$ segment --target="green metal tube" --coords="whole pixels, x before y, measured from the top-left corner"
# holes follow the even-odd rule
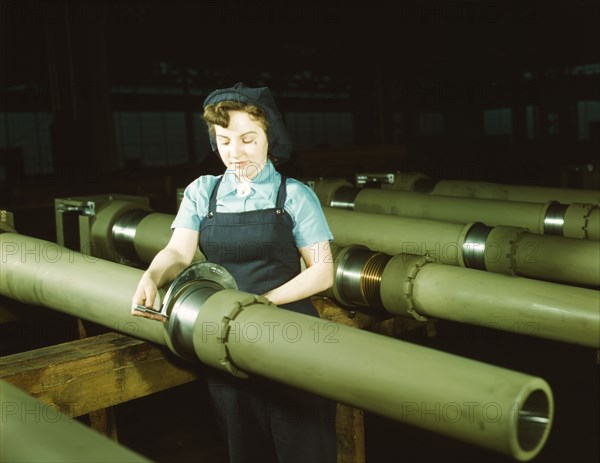
[[[600,246],[593,241],[530,233],[521,228],[499,226],[490,228],[489,235],[482,242],[482,257],[485,269],[492,272],[519,275],[528,277],[582,285],[600,286]],[[468,237],[473,224],[462,225],[454,223],[346,210],[324,206],[323,210],[338,246],[364,245],[371,250],[392,255],[401,254],[428,255],[431,261],[465,267],[469,266],[463,255]]]
[[[315,183],[315,187],[314,190],[322,206],[331,206],[334,201],[334,197],[336,194],[339,189],[355,188],[350,182],[342,179],[321,179]]]
[[[439,196],[396,190],[364,188],[365,189],[350,188],[342,181],[317,183],[315,190],[323,206],[329,206],[358,211],[461,223],[482,222],[489,226],[500,225],[522,227],[533,233],[558,235],[571,238],[582,238],[596,241],[600,240],[600,208],[594,205],[573,203],[569,205],[551,202],[545,204]]]
[[[363,245],[374,251],[384,252],[393,255],[401,253],[420,255],[428,254],[437,262],[453,265],[459,265],[461,252],[461,244],[465,235],[471,224],[465,225],[441,221],[401,217],[392,215],[353,211],[323,206],[323,210],[329,226],[332,231],[336,245],[343,247],[353,245]]]
[[[59,462],[64,463],[151,462],[147,459],[77,421],[43,403],[4,380],[0,380],[0,405],[2,412],[0,423],[0,434],[2,438],[0,449],[0,461],[8,463],[54,463]]]
[[[205,363],[224,370],[233,371],[239,376],[256,374],[397,420],[509,455],[521,461],[529,460],[537,454],[546,440],[553,413],[553,403],[550,388],[543,379],[438,351],[368,332],[280,309],[263,299],[234,290],[223,290],[208,298],[200,311],[194,327],[194,347],[199,358]]]
[[[133,239],[134,247],[137,255],[142,262],[150,263],[156,254],[167,245],[172,235],[171,226],[175,216],[171,214],[157,213],[152,213],[142,219],[135,229],[135,235]],[[197,251],[194,261],[206,260],[203,254]]]
[[[536,203],[519,203],[463,198],[436,197],[418,193],[397,191],[369,189],[364,189],[356,195],[354,210],[358,211],[397,215],[407,217],[430,219],[459,223],[466,223],[479,221],[491,226],[496,225],[519,226],[523,227],[534,233],[543,233],[543,223],[547,205],[541,206]]]
[[[432,194],[437,195],[459,197],[471,197],[475,198],[544,203],[551,201],[557,201],[565,204],[576,203],[600,204],[600,191],[569,188],[559,188],[519,185],[500,184],[496,183],[471,181],[441,180],[435,184]]]
[[[492,228],[485,243],[484,257],[486,270],[496,273],[513,274],[531,278],[563,283],[600,287],[600,247],[596,241],[530,233],[520,228],[500,226]]]
[[[335,249],[336,277],[332,293],[338,301],[351,306],[380,306],[390,313],[413,317],[420,320],[433,317],[560,341],[596,348],[600,347],[600,291],[519,277],[485,272],[429,262],[427,257],[404,254],[392,256],[372,252],[359,247]]]
[[[564,213],[564,236],[569,237],[587,239],[595,241],[600,241],[600,207],[587,204],[571,203]]]
[[[158,252],[168,244],[172,234],[171,225],[175,217],[174,215],[155,212],[139,208],[139,204],[131,202],[126,206],[124,201],[119,201],[119,207],[105,207],[99,211],[92,225],[93,235],[96,239],[94,249],[106,250],[103,255],[119,257],[123,254],[142,262],[150,263]],[[206,260],[204,255],[198,250],[193,260],[198,261]]]
[[[133,201],[121,199],[111,199],[109,198],[99,209],[93,219],[93,223],[90,232],[92,246],[90,250],[90,254],[105,260],[118,261],[121,256],[115,250],[115,226],[118,220],[127,213],[149,213],[149,208],[142,205]]]
[[[571,343],[596,348],[600,348],[600,291],[569,286],[535,280],[434,264],[422,266],[412,282],[412,301],[416,312],[427,317],[434,317]],[[382,287],[382,298],[385,302],[398,296],[396,289],[398,285],[384,283]],[[381,279],[391,281],[394,265],[390,261],[389,274],[384,273]]]
[[[28,304],[45,306],[110,328],[142,339],[165,345],[169,342],[166,330],[162,323],[154,323],[148,319],[130,316],[131,298],[144,271],[79,253],[50,242],[14,233],[0,233],[0,248],[1,254],[0,291],[2,295]],[[162,293],[157,295],[156,305],[160,306]]]

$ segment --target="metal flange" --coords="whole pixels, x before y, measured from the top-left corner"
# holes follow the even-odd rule
[[[196,359],[193,343],[193,328],[199,312],[206,300],[216,292],[225,289],[232,289],[237,290],[237,283],[233,277],[223,266],[209,262],[203,261],[193,263],[180,273],[170,286],[166,293],[159,313],[167,320],[167,332],[176,353],[182,357],[192,359]]]

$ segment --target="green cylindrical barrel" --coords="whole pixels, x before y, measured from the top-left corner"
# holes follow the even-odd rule
[[[152,213],[142,219],[135,228],[135,234],[133,239],[135,251],[142,262],[150,263],[157,253],[167,245],[172,235],[171,226],[174,219],[174,215],[161,213]]]
[[[8,463],[94,463],[117,462],[149,462],[152,461],[120,445],[116,442],[41,402],[4,380],[0,380],[0,405],[2,412],[0,423],[0,432],[2,444],[0,448],[0,461]]]
[[[175,217],[174,215],[154,212],[142,208],[136,203],[130,202],[125,206],[124,201],[117,201],[119,207],[106,206],[99,211],[92,225],[92,234],[95,238],[93,250],[107,250],[102,254],[93,254],[103,258],[113,260],[120,257],[128,257],[141,262],[150,263],[156,254],[168,244],[172,234],[171,225]],[[193,261],[205,260],[203,254],[198,250]]]
[[[600,286],[600,247],[596,241],[530,233],[523,229],[515,227],[497,226],[490,229],[489,234],[482,244],[484,248],[482,252],[486,270],[497,273],[514,274],[528,277],[567,283]],[[324,206],[323,209],[337,246],[363,245],[372,250],[392,255],[401,254],[428,255],[431,261],[452,265],[468,266],[463,255],[465,243],[473,223],[465,225],[435,220],[420,219],[339,209]]]
[[[14,233],[0,233],[1,262],[0,281],[0,291],[2,295],[30,304],[48,307],[110,328],[142,339],[162,344],[167,344],[167,334],[164,325],[144,318],[132,317],[130,313],[132,297],[143,271],[76,252],[50,242]],[[159,308],[162,297],[159,293],[155,305]]]
[[[504,225],[524,228],[533,233],[558,235],[566,237],[587,239],[596,241],[600,240],[600,209],[597,205],[574,203],[567,205],[552,201],[542,204],[531,202],[516,202],[486,199],[480,199],[430,195],[421,193],[384,189],[365,188],[361,189],[349,187],[345,181],[318,182],[314,189],[322,205],[364,212],[395,215],[414,218],[430,219],[458,223],[482,222],[489,226]]]
[[[459,265],[462,241],[466,230],[471,226],[448,222],[402,217],[384,214],[377,214],[345,210],[324,206],[323,210],[332,233],[336,244],[340,246],[363,245],[374,251],[384,252],[392,255],[402,253],[421,255],[428,254],[437,262],[453,265]]]
[[[497,274],[427,262],[426,258],[407,255],[398,255],[391,258],[379,275],[379,292],[382,305],[388,312],[419,317],[433,317],[567,342],[596,348],[600,347],[600,291],[514,276]],[[338,294],[351,293],[351,289],[337,289]]]
[[[553,411],[551,390],[543,379],[416,345],[308,316],[287,311],[235,290],[223,290],[211,296],[202,307],[194,327],[194,347],[199,358],[206,363],[221,369],[259,375],[400,421],[506,454],[523,461],[533,458],[542,447],[547,437]]]
[[[331,293],[340,302],[349,306],[383,307],[388,312],[421,320],[432,317],[573,343],[596,348],[600,347],[600,291],[515,276],[491,273],[430,262],[427,257],[404,254],[392,256],[374,252],[358,246],[335,249],[336,276]]]
[[[523,227],[534,233],[543,233],[544,218],[547,206],[536,203],[519,203],[495,200],[488,200],[465,198],[437,197],[419,193],[386,190],[368,189],[363,189],[356,195],[354,210],[384,214],[392,214],[407,217],[430,219],[459,223],[466,223],[479,221],[491,226],[498,225],[516,226]]]
[[[600,286],[600,247],[597,241],[586,240],[548,235],[540,235],[532,233],[513,227],[495,226],[490,232],[486,241],[484,255],[486,270],[496,273],[514,274],[531,278],[570,284],[593,286]]]
[[[594,190],[518,185],[502,184],[487,182],[448,180],[440,180],[435,185],[431,194],[437,195],[461,197],[469,197],[485,199],[494,199],[510,201],[519,201],[543,203],[550,201],[557,201],[564,204],[579,203],[600,204],[600,191]]]

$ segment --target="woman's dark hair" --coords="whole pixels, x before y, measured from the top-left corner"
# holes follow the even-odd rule
[[[251,119],[259,123],[267,133],[269,125],[267,118],[263,110],[257,106],[236,101],[222,101],[215,104],[207,105],[202,116],[207,125],[210,137],[215,139],[215,125],[227,128],[230,122],[230,111],[242,111],[248,113]],[[277,158],[269,156],[269,159],[275,164],[277,164]]]
[[[230,119],[229,111],[243,111],[248,113],[252,119],[258,122],[266,132],[268,129],[268,121],[262,109],[257,106],[235,101],[222,101],[215,104],[209,105],[204,109],[203,118],[207,125],[210,133],[213,137],[215,135],[214,126],[218,125],[225,128],[229,127]]]

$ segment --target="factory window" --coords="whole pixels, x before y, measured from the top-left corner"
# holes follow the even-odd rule
[[[118,158],[120,167],[130,164],[137,164],[141,166],[150,167],[182,164],[188,161],[187,139],[185,121],[185,114],[181,112],[114,112]]]
[[[527,140],[534,140],[539,138],[539,110],[538,106],[534,105],[527,105],[525,108],[527,138]]]
[[[183,94],[183,89],[179,87],[169,86],[134,86],[121,85],[117,86],[113,86],[110,91],[114,94],[119,94],[152,95],[179,95]]]
[[[547,134],[550,135],[558,135],[559,133],[560,127],[559,114],[556,112],[548,112],[547,115]]]
[[[445,131],[445,122],[443,113],[439,112],[419,112],[419,134],[423,136],[439,136],[444,135]]]
[[[600,63],[592,63],[594,64],[589,64],[576,66],[571,69],[571,73],[574,75],[596,75],[600,74]]]
[[[600,101],[580,101],[577,106],[578,110],[578,140],[588,140],[592,139],[597,140],[600,138]]]
[[[323,147],[337,147],[350,146],[354,144],[353,125],[353,118],[351,113],[341,112],[321,112],[317,113],[299,112],[288,112],[284,116],[291,137],[295,148],[299,150],[308,150]]]
[[[484,128],[484,132],[486,136],[508,135],[512,135],[512,113],[510,108],[502,108],[498,109],[483,110]]]
[[[23,174],[47,174],[53,172],[50,133],[51,114],[46,112],[2,112],[0,116],[0,151],[4,153],[0,158],[2,166],[0,173],[0,180],[5,181],[8,173],[15,169]]]

